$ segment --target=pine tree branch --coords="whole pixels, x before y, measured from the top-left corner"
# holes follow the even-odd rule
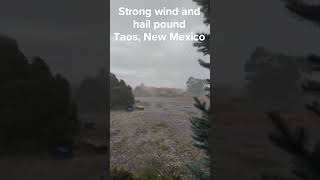
[[[192,0],[195,2],[201,7],[201,11],[204,15],[204,24],[209,25],[210,25],[210,0]]]
[[[194,46],[198,48],[198,52],[202,52],[205,56],[208,55],[210,55],[210,34],[202,33],[204,36],[205,34],[205,40],[203,41],[198,41],[193,44]],[[199,35],[201,35],[200,33],[196,33]]]
[[[316,180],[320,179],[320,144],[319,140],[311,151],[307,149],[306,145],[307,139],[305,129],[301,127],[297,127],[295,131],[291,130],[285,122],[285,119],[277,112],[269,112],[268,115],[277,131],[269,134],[270,139],[275,145],[293,155],[294,159],[298,161],[295,162],[295,167],[292,172],[300,179],[309,180]],[[320,23],[320,4],[310,4],[303,0],[284,0],[287,9],[299,17],[303,19],[308,20],[319,25]],[[308,80],[307,82],[302,85],[303,90],[309,92],[319,95],[320,89],[320,82],[312,80]],[[312,55],[307,58],[311,64],[311,68],[313,72],[320,71],[320,56]],[[315,100],[312,104],[306,105],[307,109],[315,113],[320,117],[319,104]],[[267,180],[273,178],[263,178]],[[275,177],[274,179],[280,179]]]
[[[276,132],[272,133],[269,134],[269,137],[272,142],[277,146],[284,150],[297,156],[302,157],[309,156],[309,153],[305,146],[306,144],[306,136],[305,129],[303,128],[296,128],[296,131],[292,132],[289,128],[285,122],[285,119],[277,112],[269,112],[268,115],[276,129]]]
[[[320,5],[309,4],[302,0],[284,0],[286,4],[286,8],[299,17],[313,22],[317,24],[319,24],[320,22]]]
[[[207,113],[208,115],[209,111],[208,109],[210,109],[206,107],[206,102],[202,102],[198,99],[200,98],[194,97],[195,102],[194,105],[194,106],[205,113]]]
[[[200,65],[210,70],[210,66],[211,66],[210,62],[206,62],[200,59],[198,61]]]

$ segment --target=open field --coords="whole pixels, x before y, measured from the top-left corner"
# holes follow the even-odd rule
[[[199,112],[192,107],[193,102],[192,98],[149,98],[138,98],[145,107],[145,111],[137,111],[131,112],[117,111],[111,113],[111,161],[112,165],[123,166],[131,170],[139,170],[146,161],[158,157],[165,164],[170,162],[183,170],[186,164],[202,156],[191,144],[191,135],[189,119],[191,115]],[[292,160],[289,155],[273,145],[268,138],[268,134],[274,130],[274,128],[264,111],[253,108],[245,102],[241,103],[237,102],[231,102],[224,104],[215,104],[214,119],[212,122],[213,127],[210,139],[213,146],[213,166],[217,180],[259,180],[262,174],[290,176]],[[288,122],[291,127],[302,126],[307,127],[311,140],[310,145],[316,139],[320,137],[319,128],[319,121],[314,114],[305,111],[303,105],[299,111],[289,112],[285,114],[289,118]]]
[[[193,106],[194,100],[190,97],[180,97],[174,98],[154,97],[135,98],[141,102],[138,103],[146,108],[142,111],[136,110],[132,112],[122,111],[111,111],[111,165],[114,167],[123,167],[129,170],[136,172],[138,171],[149,162],[155,161],[161,164],[161,170],[163,170],[175,168],[183,174],[188,175],[189,173],[186,165],[193,161],[202,157],[202,153],[192,145],[190,122],[191,115],[199,112]]]
[[[122,111],[111,111],[111,165],[124,167],[130,170],[139,172],[141,168],[151,162],[157,162],[161,164],[163,169],[176,169],[186,175],[187,179],[190,173],[186,167],[187,164],[202,157],[201,152],[192,145],[189,117],[200,112],[193,107],[193,99],[184,97],[178,98],[165,98],[149,97],[147,98],[136,98],[141,101],[138,103],[146,108],[142,111],[136,110],[132,112]],[[246,108],[244,103],[239,107],[233,104],[232,108],[230,104],[216,104],[215,109],[212,134],[210,139],[214,149],[213,166],[217,180],[258,180],[261,174],[289,175],[291,158],[287,154],[271,144],[267,134],[273,130],[273,126],[262,111],[250,111],[250,107]],[[28,180],[102,180],[106,170],[106,155],[104,151],[95,150],[79,142],[74,159],[57,160],[46,154],[0,156],[1,179]],[[81,122],[93,122],[93,128],[82,128],[80,141],[89,142],[99,145],[105,144],[105,135],[107,114],[90,113],[79,115]],[[309,112],[302,111],[289,113],[291,126],[299,125],[307,128],[311,139],[319,139],[320,135],[319,131],[320,123],[316,116]]]

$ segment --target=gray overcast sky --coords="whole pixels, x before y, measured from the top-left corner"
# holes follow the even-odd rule
[[[184,42],[171,41],[153,42],[123,42],[115,40],[113,33],[118,32],[126,34],[137,34],[141,35],[145,32],[151,32],[155,34],[167,34],[170,32],[193,33],[208,31],[208,27],[203,24],[203,15],[182,17],[183,16],[152,16],[151,18],[146,18],[142,16],[118,16],[118,9],[121,7],[136,8],[146,8],[150,9],[166,7],[167,8],[197,8],[198,6],[190,0],[172,0],[168,1],[160,0],[136,0],[132,1],[120,0],[111,0],[111,30],[110,34],[111,40],[111,71],[134,87],[142,82],[146,85],[151,86],[172,87],[185,88],[187,79],[191,76],[201,78],[205,78],[209,77],[209,71],[201,67],[198,63],[198,58],[207,59],[210,57],[204,57],[197,50],[190,41]],[[142,29],[132,29],[132,20],[142,21],[148,19],[152,21],[174,21],[186,20],[186,29],[181,30],[175,29],[164,29],[153,31]]]
[[[104,67],[108,61],[106,45],[107,29],[107,20],[106,15],[110,12],[107,8],[107,0],[30,0],[26,1],[16,0],[1,0],[0,11],[0,32],[9,35],[18,40],[20,47],[27,56],[40,56],[45,59],[53,70],[65,74],[71,81],[79,81],[85,76],[97,74],[98,69]]]
[[[70,80],[78,81],[85,76],[94,74],[107,63],[106,50],[106,40],[107,35],[106,14],[110,12],[106,7],[107,0],[30,0],[26,1],[16,0],[2,0],[0,7],[0,33],[6,33],[17,39],[25,54],[29,56],[38,55],[45,58],[54,71],[64,73]],[[298,55],[313,52],[320,52],[320,28],[308,22],[300,22],[293,18],[284,7],[281,0],[243,0],[239,1],[229,0],[214,0],[214,29],[215,33],[213,38],[215,45],[215,81],[219,83],[239,84],[243,79],[243,64],[256,46],[264,46],[274,51]],[[112,59],[111,68],[128,78],[138,70],[138,76],[150,78],[145,80],[148,85],[156,81],[159,85],[182,86],[189,75],[200,76],[207,71],[197,65],[196,59],[202,56],[190,43],[176,44],[169,43],[159,44],[153,43],[132,48],[133,44],[119,44],[111,42]],[[161,3],[178,6],[183,5],[188,6],[193,4],[191,0],[145,0],[142,5],[138,0],[126,1],[127,5],[139,7],[157,6]],[[136,51],[138,53],[150,51],[148,56],[135,56],[135,61],[132,57],[127,60],[128,54]],[[192,27],[197,29],[202,27],[202,17],[195,17]],[[120,27],[122,23],[114,21],[114,7],[111,13],[113,24],[112,28]],[[156,65],[164,77],[151,76],[155,71]],[[139,70],[139,62],[145,60],[143,72]],[[124,47],[128,49],[127,53],[114,53]],[[128,79],[129,83],[139,83],[140,79]],[[123,0],[111,0],[117,3],[123,2]]]

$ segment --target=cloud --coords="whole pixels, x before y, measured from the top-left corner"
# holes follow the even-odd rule
[[[111,44],[111,70],[134,87],[142,82],[147,85],[153,86],[185,88],[185,83],[189,76],[194,76],[202,78],[206,78],[209,76],[209,72],[200,66],[197,61],[199,58],[203,58],[201,53],[198,53],[192,42],[163,41],[157,42],[128,43],[112,41]],[[164,6],[167,8],[173,8],[177,7],[182,8],[198,8],[192,1],[183,1],[179,0],[163,1],[137,0],[133,1],[117,0],[111,0],[111,9],[114,9],[111,13],[111,20],[112,24],[111,29],[111,38],[113,32],[120,32],[129,34],[135,33],[152,32],[158,34],[166,34],[178,32],[183,33],[191,32],[206,31],[208,28],[204,26],[202,16],[190,16],[186,17],[180,16],[167,16],[157,17],[153,16],[149,19],[152,21],[170,21],[186,19],[188,25],[186,29],[159,29],[155,32],[151,30],[133,29],[131,25],[133,18],[143,20],[141,17],[125,17],[117,15],[117,8],[124,6],[130,8],[160,8]]]

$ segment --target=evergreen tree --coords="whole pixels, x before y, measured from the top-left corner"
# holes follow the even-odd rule
[[[306,130],[302,127],[297,127],[294,131],[290,129],[286,123],[286,119],[281,116],[279,112],[270,112],[268,114],[276,128],[276,132],[270,134],[270,139],[275,145],[289,153],[293,156],[294,162],[293,173],[297,179],[312,180],[316,180],[320,179],[320,141],[315,142],[313,147],[310,149],[307,145],[308,139],[306,134]],[[303,19],[311,21],[319,25],[320,19],[320,6],[313,4],[308,4],[303,1],[297,0],[286,0],[286,8],[291,12]],[[319,98],[320,86],[320,82],[315,80],[310,79],[306,82],[302,86],[305,91],[309,93],[313,93],[315,95],[315,99]],[[320,57],[312,55],[307,58],[311,65],[313,72],[316,73],[320,71]],[[306,105],[307,109],[313,112],[320,117],[319,104],[316,99],[313,103]],[[288,179],[290,178],[268,177],[263,177],[266,179]]]
[[[209,171],[210,167],[210,151],[209,140],[210,120],[209,116],[211,112],[210,107],[207,106],[205,102],[201,102],[198,98],[194,98],[195,100],[195,107],[201,111],[201,117],[191,117],[191,125],[193,133],[194,146],[202,150],[207,154],[203,161],[198,162],[194,162],[190,167],[190,168],[194,175],[195,179],[205,180],[210,179],[210,175]],[[201,10],[204,15],[204,24],[208,26],[210,25],[210,0],[192,0],[195,2],[201,7]],[[210,34],[205,34],[206,38],[206,41],[201,41],[194,43],[194,46],[198,48],[198,51],[202,53],[206,56],[206,55],[210,56],[210,51],[209,47],[210,39]],[[210,62],[206,62],[203,60],[199,60],[200,65],[205,68],[210,70]],[[210,79],[207,79],[207,87],[206,89],[208,93],[207,95],[210,100]]]
[[[104,112],[107,107],[107,85],[106,87],[107,81],[107,73],[102,67],[95,76],[91,77],[87,77],[83,79],[79,87],[76,91],[76,98],[80,113],[81,112]]]
[[[110,73],[110,108],[113,109],[125,109],[131,106],[135,103],[135,101],[133,93],[131,86],[126,84],[124,80],[120,79],[118,79],[115,75],[115,74]]]
[[[80,86],[77,92],[77,102],[79,107],[79,111],[88,112],[102,112],[106,110],[107,104],[107,85],[106,87],[107,81],[107,72],[102,68],[95,77],[90,77],[86,78],[82,81]],[[115,74],[110,73],[110,109],[125,109],[134,104],[134,96],[132,90],[133,89],[122,80],[118,80]]]
[[[31,149],[35,148],[41,150],[49,148],[50,151],[55,147],[66,143],[71,144],[78,131],[79,126],[76,107],[72,101],[69,83],[66,78],[61,75],[52,73],[49,67],[41,57],[26,58],[20,50],[16,41],[8,37],[0,35],[0,112],[1,116],[0,123],[0,151],[4,151],[8,152]]]

